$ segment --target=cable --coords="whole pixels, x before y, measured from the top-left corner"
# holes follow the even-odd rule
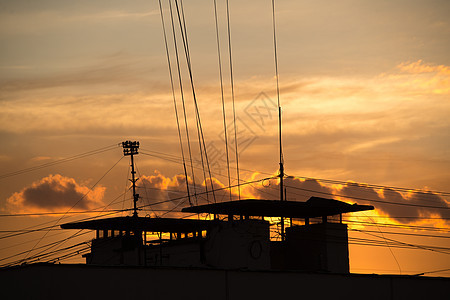
[[[384,236],[382,232],[378,226],[376,226],[377,230],[379,231],[383,238],[387,246],[398,267],[399,273],[402,274],[401,268],[399,263],[387,240]],[[373,219],[369,218],[370,221],[376,225],[376,222],[373,221]],[[363,211],[362,213],[365,215],[365,214]],[[366,232],[364,233],[369,234],[371,233],[366,233]]]
[[[357,188],[365,188],[370,187],[380,189],[385,189],[384,191],[390,192],[392,191],[386,189],[390,189],[396,191],[400,191],[427,196],[435,194],[444,195],[450,195],[450,192],[440,191],[435,191],[431,190],[429,191],[425,191],[415,190],[411,188],[400,187],[396,187],[380,185],[356,183],[352,183],[347,181],[341,181],[328,179],[316,178],[312,177],[296,176],[286,175],[286,178],[302,179],[307,180],[312,180],[321,183],[321,182],[337,184],[346,184],[352,187]],[[176,163],[180,163],[177,156],[151,150],[144,150],[146,151],[155,153],[160,155],[150,154],[149,153],[146,155],[152,156],[168,161]],[[271,176],[274,173],[262,172],[254,170],[240,168],[240,170],[246,171],[248,172],[259,173],[263,175],[267,175]],[[169,156],[166,158],[161,155]]]
[[[413,233],[409,233],[393,232],[382,231],[383,234],[405,235],[410,236],[422,237],[437,238],[443,238],[447,239],[450,238],[450,236],[434,235],[430,235]],[[364,230],[352,229],[350,228],[347,230],[352,231],[366,232],[377,233],[381,231],[378,231]]]
[[[34,239],[30,240],[26,240],[26,241],[15,244],[0,248],[0,250],[3,250],[16,247],[19,246],[21,246],[25,244],[33,242],[39,239],[41,237]],[[57,233],[50,235],[47,236],[47,238],[52,237],[66,233],[66,232],[63,231],[59,229],[51,229],[58,232]]]
[[[192,154],[191,150],[189,133],[185,104],[184,95],[182,81],[180,65],[179,58],[177,42],[173,17],[172,3],[168,0],[169,4],[170,13],[172,29],[173,36],[174,46],[176,57],[178,76],[183,109],[185,128],[188,147],[189,158],[192,163]],[[197,196],[195,179],[195,175],[191,162],[191,170],[194,192],[194,196],[197,202]],[[188,177],[186,177],[186,181],[188,181]]]
[[[425,226],[411,225],[402,224],[382,223],[376,223],[376,226],[392,227],[396,228],[415,229],[422,230],[435,231],[450,232],[450,228],[434,227]],[[346,222],[365,225],[370,226],[375,226],[373,223],[369,222],[359,221],[345,220],[345,222]]]
[[[45,253],[31,256],[28,260],[30,264],[40,260],[41,259],[55,254],[56,253],[61,252],[81,246],[86,244],[86,242],[82,242],[71,246],[48,253]],[[25,259],[21,259],[8,264],[2,265],[0,267],[3,268],[8,267],[19,264],[25,262]]]
[[[417,276],[433,273],[438,273],[448,271],[450,270],[450,268],[446,269],[443,269],[431,271],[428,271],[417,274],[411,275],[413,276]]]
[[[226,158],[227,164],[228,182],[228,186],[231,186],[230,169],[229,159],[228,142],[227,130],[226,119],[226,115],[224,95],[223,81],[222,70],[222,66],[220,50],[220,46],[219,31],[218,24],[217,7],[216,0],[214,0],[214,10],[215,22],[216,36],[217,46],[218,60],[219,70],[220,86],[221,92],[222,112],[223,116],[224,136],[225,142]],[[232,199],[232,191],[230,188],[229,194],[230,202]]]
[[[77,236],[77,234],[84,230],[82,229],[76,233],[74,234],[70,237],[64,240],[63,240],[56,244],[50,247],[49,249],[45,250],[46,251],[47,251],[52,248],[56,247],[57,248],[59,247],[68,240]],[[104,210],[115,202],[120,196],[112,200],[109,204],[105,206]],[[115,165],[99,180],[100,181]],[[44,252],[45,251],[41,251],[41,252],[36,255],[38,255]],[[97,181],[96,185],[98,183]],[[135,209],[132,210],[135,211]]]
[[[39,228],[18,230],[13,234],[0,236],[0,239],[4,239],[13,237],[25,234],[41,231],[47,230],[49,231],[58,226],[58,223],[53,225]],[[118,210],[109,213],[93,217],[86,218],[78,220],[79,221],[77,222],[90,220],[110,215],[115,214],[122,212],[122,210]],[[49,222],[42,223],[44,224],[53,223],[53,221],[49,221]],[[124,211],[128,211],[132,209],[128,209]],[[33,226],[31,228],[35,227],[37,226]]]
[[[408,216],[373,216],[369,215],[364,217],[373,218],[383,218],[402,219],[411,219],[428,220],[450,220],[450,218],[440,217],[426,217]]]
[[[419,249],[432,251],[445,254],[450,254],[450,253],[442,251],[440,250],[445,250],[450,251],[450,248],[446,247],[440,247],[424,245],[420,245],[407,243],[392,239],[388,238],[382,237],[383,239],[387,240],[403,245]],[[381,238],[381,237],[371,233],[364,232],[365,234],[379,238]],[[359,230],[354,230],[357,231]]]
[[[182,16],[183,20],[183,25],[181,24],[181,20],[177,0],[175,0],[178,16],[179,23],[184,47],[187,64],[190,81],[193,95],[194,104],[196,115],[197,123],[200,135],[199,136],[199,141],[201,139],[204,151],[205,157],[206,162],[209,175],[213,198],[215,203],[216,200],[210,167],[208,159],[203,130],[201,122],[199,109],[195,91],[192,70],[190,59],[189,48],[186,27],[184,13],[183,4],[182,0],[180,0]],[[200,146],[200,153],[202,158],[201,144]],[[184,25],[184,35],[182,29]],[[207,185],[205,181],[205,188]],[[203,157],[202,160],[203,163]]]
[[[280,189],[280,200],[283,201],[284,195],[283,187],[284,171],[284,160],[282,146],[282,116],[280,100],[279,79],[278,66],[277,45],[276,32],[275,9],[275,2],[276,1],[272,0],[272,17],[273,33],[274,55],[275,68],[276,82],[277,97],[278,111],[278,121],[279,133],[278,131],[279,139],[279,163],[280,169],[279,167]],[[284,240],[284,231],[282,228],[282,236]]]
[[[288,187],[299,190],[307,191],[322,194],[330,195],[335,196],[352,199],[369,201],[370,202],[375,202],[388,204],[395,205],[407,206],[420,207],[426,208],[443,209],[450,209],[450,207],[441,207],[428,205],[410,204],[404,203],[392,202],[380,200],[370,199],[364,198],[345,195],[335,194],[327,192],[316,191],[292,186],[286,186]]]
[[[346,196],[333,194],[334,193],[328,193],[307,189],[291,186],[286,186],[293,189],[294,189],[306,191],[316,193],[324,194],[333,196],[337,196],[345,198],[370,201],[383,203],[394,204],[409,206],[415,206],[427,208],[448,209],[448,208],[436,206],[423,205],[415,204],[400,203],[390,202],[380,200],[370,199],[359,197]],[[418,191],[412,191],[410,190],[411,193],[415,193],[415,192],[423,194],[425,193]],[[402,217],[391,217],[394,218],[404,218]],[[255,171],[249,170],[246,171],[254,172]],[[408,190],[407,188],[403,188],[401,189]],[[148,154],[147,155],[153,156],[155,155]],[[261,173],[264,174],[270,174],[268,173]],[[440,219],[446,219],[444,218],[437,218]],[[360,186],[354,186],[357,187],[362,187]],[[292,192],[290,193],[297,194],[293,192]],[[416,217],[409,217],[412,218],[416,218]],[[419,220],[420,218],[421,217],[417,217]],[[160,158],[164,159],[165,158],[159,157]],[[301,195],[304,196],[308,196],[306,195]],[[219,176],[223,176],[221,175],[219,174]]]
[[[32,213],[28,213],[8,214],[0,214],[0,217],[14,217],[33,216],[43,216],[48,215],[75,214],[87,214],[101,212],[120,212],[125,211],[122,209],[120,210],[114,210],[92,211],[86,210],[88,211],[83,211],[63,212],[52,212]]]
[[[147,193],[147,189],[145,185],[145,181],[143,180],[141,180],[142,184],[144,188],[144,190],[146,197],[144,198],[140,197],[143,199],[145,199],[149,200],[148,194]],[[136,163],[135,165],[136,169],[138,174],[138,176],[142,178],[142,176],[138,167]],[[155,213],[156,216],[156,214],[152,209],[153,208],[150,208],[151,210],[151,212]],[[188,198],[190,199],[189,195],[188,193]]]
[[[265,178],[252,181],[246,182],[239,184],[233,185],[230,187],[226,187],[215,189],[215,191],[227,190],[227,189],[235,187],[238,187],[238,185],[243,186],[241,185],[246,185],[258,182],[269,179],[274,178],[272,177],[268,178]],[[157,205],[161,204],[178,200],[186,198],[186,196],[181,196],[183,197],[179,197],[161,201],[150,204],[148,205],[150,206]],[[206,193],[204,192],[200,193],[199,194],[199,195],[204,194]],[[142,206],[138,208],[141,208],[145,206]]]
[[[68,213],[69,212],[92,191],[92,190],[117,164],[122,160],[124,156],[123,156],[108,170],[107,170],[105,174],[101,176],[101,177],[85,194],[66,212]],[[32,248],[25,257],[26,260],[26,258],[31,251],[33,251],[33,250],[48,233],[50,231],[47,231],[44,235]],[[66,214],[66,213],[54,223],[57,224],[63,219]]]
[[[161,0],[158,0],[159,2],[162,26],[164,37],[165,46],[167,59],[170,78],[171,87],[173,99],[175,114],[179,141],[182,157],[183,167],[184,175],[185,173],[186,188],[190,205],[192,205],[189,188],[187,171],[186,167],[184,151],[182,139],[177,105],[176,102],[175,91],[174,87],[172,69],[171,65],[167,39],[162,7]]]
[[[400,191],[419,194],[423,194],[428,195],[429,193],[436,194],[446,195],[450,195],[450,192],[442,191],[432,191],[434,190],[427,191],[423,191],[415,190],[408,188],[389,186],[384,185],[368,184],[364,183],[364,185],[354,182],[343,181],[327,179],[310,177],[298,176],[287,176],[290,177],[300,179],[320,181],[322,182],[338,184],[350,185],[353,187],[357,187],[362,188],[369,187],[381,189],[390,189],[396,191]]]
[[[51,244],[51,248],[52,247],[59,246],[63,243],[73,238],[84,234],[79,233],[83,230],[79,230],[78,232],[67,238],[56,242]],[[118,212],[113,212],[105,214],[87,218],[85,218],[77,221],[80,222],[95,219],[109,215],[116,214],[120,212],[121,211],[116,211]],[[20,263],[31,260],[31,259],[35,258],[45,251],[41,251],[41,252],[30,257],[26,257],[15,262],[15,263],[19,262]],[[48,245],[44,246],[25,251],[26,252],[20,253],[23,254],[28,251],[28,256],[29,255],[31,251],[45,247],[50,245],[50,244],[46,244]],[[38,239],[40,241],[44,238],[42,237]],[[56,224],[51,226],[52,227],[58,226]],[[41,229],[45,231],[46,228]],[[49,249],[44,250],[48,252]],[[37,231],[39,230],[35,230],[32,232]],[[26,232],[24,233],[28,233],[30,232]],[[47,254],[43,254],[41,255],[45,255]]]
[[[1,175],[0,176],[0,180],[6,178],[18,175],[48,167],[67,162],[86,157],[98,154],[114,149],[118,145],[113,145],[109,146],[90,151],[80,154],[66,158],[61,159],[51,162],[36,166],[19,170]]]
[[[240,181],[239,166],[238,149],[237,132],[236,119],[235,102],[234,85],[233,72],[232,55],[231,38],[230,25],[229,2],[230,1],[226,0],[227,25],[228,41],[229,62],[230,70],[231,95],[232,97],[233,119],[234,129],[235,151],[236,164],[236,168],[238,184],[238,198],[240,201],[240,187],[239,185]]]
[[[27,251],[22,251],[24,252],[17,253],[8,257],[0,258],[0,261],[3,261],[11,258],[14,257],[27,253],[28,249]],[[35,248],[35,250],[41,249],[56,244],[60,243],[62,241],[58,241],[54,242],[40,246],[40,247]],[[85,233],[78,234],[76,237],[90,233],[91,232],[83,232]],[[68,239],[70,238],[65,238]]]

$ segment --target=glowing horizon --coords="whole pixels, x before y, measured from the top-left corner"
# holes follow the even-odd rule
[[[167,199],[172,193],[181,194],[185,191],[183,171],[158,3],[145,1],[106,1],[66,3],[54,0],[35,3],[0,1],[0,82],[1,174],[28,169],[34,170],[0,179],[0,211],[5,214],[33,212],[59,212],[69,208],[88,191],[85,201],[76,209],[92,209],[116,200],[119,210],[127,198],[122,195],[127,187],[127,159],[121,159],[121,151],[117,144],[125,140],[139,140],[143,151],[136,159],[142,182],[160,190],[147,191],[146,200]],[[415,193],[374,187],[370,185],[403,187],[415,191],[450,191],[450,118],[450,75],[448,2],[433,0],[427,3],[419,1],[404,2],[344,1],[339,2],[277,1],[277,32],[285,166],[289,184],[298,188],[310,187],[329,194],[321,194],[350,202],[349,196],[406,203],[423,205]],[[275,174],[278,166],[276,95],[270,1],[253,0],[242,3],[230,3],[235,95],[238,126],[245,133],[238,139],[241,180],[251,180]],[[192,0],[185,9],[195,87],[215,186],[228,186],[213,9],[212,4]],[[396,224],[411,224],[448,228],[449,194],[439,195],[428,193],[430,203],[446,209],[436,210],[415,206],[394,206],[377,202],[375,215]],[[350,265],[354,260],[358,269],[376,268],[378,262],[383,261],[382,269],[398,270],[398,266],[388,248],[351,245]],[[444,255],[429,251],[394,249],[402,254],[397,263],[417,272],[440,269]],[[224,3],[218,2],[219,23],[227,123],[233,129]],[[201,191],[203,179],[195,129],[195,118],[185,61],[181,64],[192,147],[196,181]],[[36,216],[22,219],[5,218],[1,230],[14,230],[56,218],[47,216]],[[397,238],[417,244],[434,244],[449,248],[447,240],[405,235]],[[247,186],[240,191],[255,198],[273,194],[270,188]],[[55,164],[58,160],[105,147],[109,148],[94,155]],[[9,241],[0,256],[6,256],[24,240]],[[288,199],[305,200],[310,194],[295,195],[295,188],[287,189]],[[236,184],[235,159],[231,150],[231,183]],[[351,190],[350,181],[368,186],[356,191]],[[339,182],[334,185],[320,180],[302,180],[297,178],[321,178]],[[169,50],[175,75],[173,43],[169,38]],[[418,219],[411,223],[401,216],[439,218],[435,219]],[[117,163],[97,186],[92,185]],[[180,93],[177,84],[174,91],[180,106]],[[415,233],[414,229],[400,229],[405,233]],[[367,259],[366,250],[377,259]],[[163,6],[168,27],[167,5]],[[218,196],[228,200],[227,191]],[[33,169],[45,163],[49,167]],[[173,209],[168,203],[163,209]]]

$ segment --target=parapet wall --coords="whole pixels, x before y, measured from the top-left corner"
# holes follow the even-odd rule
[[[271,299],[279,298],[290,299],[308,298],[313,299],[391,299],[442,299],[449,295],[450,278],[379,275],[328,274],[270,271],[210,270],[206,269],[124,267],[114,267],[78,265],[41,265],[37,264],[0,270],[0,286],[3,299],[132,299],[136,297],[140,299]]]

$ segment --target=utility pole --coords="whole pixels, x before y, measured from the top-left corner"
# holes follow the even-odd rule
[[[133,213],[133,217],[137,217],[138,216],[137,211],[137,204],[136,204],[139,198],[139,194],[136,194],[136,182],[139,178],[135,178],[134,159],[134,155],[138,154],[139,145],[139,141],[124,141],[126,142],[122,142],[123,152],[124,156],[130,156],[131,158],[131,169],[132,179],[129,180],[132,182],[133,196],[134,206]]]
[[[284,195],[284,188],[283,181],[285,173],[284,172],[284,161],[282,147],[282,119],[281,106],[278,107],[279,117],[279,150],[280,158],[279,167],[280,165],[279,174],[280,180],[279,184],[280,190],[280,201],[283,202],[284,200],[283,193]],[[281,237],[282,241],[285,241],[285,231],[284,227],[285,227],[284,221],[284,217],[281,217]]]

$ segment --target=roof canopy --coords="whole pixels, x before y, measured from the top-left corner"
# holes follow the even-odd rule
[[[366,205],[349,204],[341,201],[316,197],[312,197],[305,202],[270,200],[254,200],[256,199],[225,202],[188,207],[182,209],[183,212],[202,213],[233,215],[253,216],[276,217],[299,218],[309,218],[327,216],[338,215],[344,213],[369,210],[373,210],[374,206]]]
[[[207,229],[211,222],[206,220],[186,219],[160,218],[136,217],[116,217],[114,218],[110,218],[87,221],[62,224],[60,228],[67,229],[81,229],[104,230],[140,231],[157,232],[195,232]]]
[[[350,204],[340,201],[316,197],[311,197],[307,202],[269,200],[258,200],[254,199],[246,200],[225,202],[188,207],[182,209],[183,212],[198,213],[204,213],[228,215],[257,216],[272,217],[301,218],[309,218],[336,215],[344,213],[369,210],[373,210],[374,206],[366,205]],[[162,218],[134,217],[117,217],[110,218],[62,224],[60,228],[67,229],[115,230],[130,231],[169,232],[194,232],[207,229],[214,222],[210,220],[186,219]]]

